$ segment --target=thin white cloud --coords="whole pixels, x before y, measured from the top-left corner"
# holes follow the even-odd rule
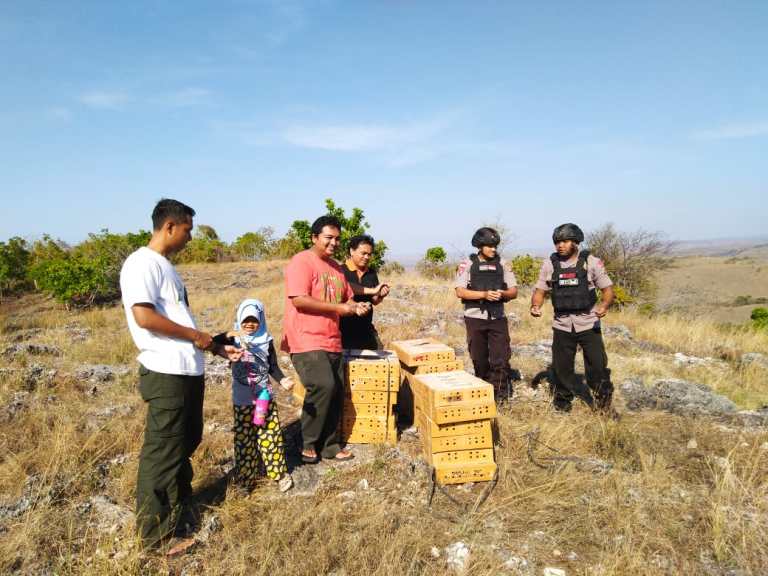
[[[282,131],[281,136],[284,141],[295,146],[325,150],[351,152],[392,150],[404,146],[428,142],[442,130],[438,123],[417,123],[400,125],[362,124],[321,125],[293,125]]]
[[[768,135],[768,122],[752,122],[754,123],[732,124],[728,124],[712,129],[704,130],[694,133],[694,138],[701,140],[724,140],[739,139],[762,136]]]
[[[126,92],[120,91],[103,91],[98,90],[82,93],[79,98],[79,101],[87,106],[97,109],[110,110],[119,110],[129,102],[132,98]]]

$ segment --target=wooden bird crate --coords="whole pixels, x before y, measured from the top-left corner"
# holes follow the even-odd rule
[[[342,414],[346,415],[349,414],[358,417],[366,418],[375,417],[387,417],[394,418],[392,405],[382,404],[354,404],[349,398],[345,398],[342,409]]]
[[[444,361],[420,365],[419,366],[403,368],[403,370],[409,371],[413,374],[424,374],[440,372],[459,371],[465,369],[462,360],[454,360],[452,361]]]
[[[362,431],[357,430],[352,432],[346,432],[342,431],[340,435],[342,443],[357,444],[367,444],[390,443],[395,443],[397,440],[397,435],[396,430],[392,431],[378,431],[380,432]]]
[[[480,482],[492,480],[496,472],[497,466],[494,462],[479,462],[471,464],[457,464],[443,465],[435,467],[435,472],[436,480],[440,485],[461,484],[469,482]]]
[[[397,400],[397,391],[392,392],[367,390],[355,391],[345,388],[345,394],[346,398],[350,399],[353,404],[371,404],[394,405]]]
[[[451,406],[439,406],[427,412],[431,420],[437,424],[444,424],[473,421],[493,418],[497,414],[495,402],[489,403],[475,403],[459,404]]]
[[[442,362],[455,361],[455,353],[452,348],[432,338],[424,338],[420,339],[406,340],[392,342],[391,347],[397,355],[402,363],[409,367],[413,367],[433,363]]]
[[[492,385],[462,370],[457,371],[418,375],[414,376],[426,405],[431,409],[437,407],[471,403],[494,403],[494,391]]]
[[[340,425],[342,431],[366,431],[375,432],[391,430],[395,429],[394,419],[374,417],[370,418],[356,417],[342,417]]]
[[[456,423],[438,424],[433,421],[425,414],[420,409],[417,413],[417,424],[420,430],[434,440],[438,438],[467,435],[477,436],[480,435],[492,438],[492,433],[491,420],[487,419]]]
[[[400,362],[395,352],[385,351],[357,350],[347,350],[344,355],[345,363],[345,373],[349,379],[378,377],[387,380],[399,381]]]
[[[480,449],[457,450],[451,451],[434,453],[427,450],[425,445],[424,454],[430,464],[436,467],[448,465],[471,465],[481,463],[494,462],[494,453],[492,448]]]

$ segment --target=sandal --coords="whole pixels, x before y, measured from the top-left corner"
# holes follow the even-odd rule
[[[307,454],[306,451],[301,451],[301,459],[303,463],[308,464],[315,464],[319,462],[320,458],[317,453],[313,451],[313,454]]]
[[[350,460],[354,458],[354,454],[350,451],[346,450],[342,450],[334,456],[327,459],[338,461],[346,461]]]

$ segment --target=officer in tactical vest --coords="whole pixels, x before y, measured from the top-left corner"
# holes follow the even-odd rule
[[[569,222],[554,228],[553,239],[556,251],[543,262],[532,298],[530,312],[532,316],[539,318],[546,293],[550,293],[554,310],[553,330],[552,363],[554,374],[554,406],[557,411],[569,412],[575,393],[591,407],[606,411],[610,408],[613,389],[607,364],[607,357],[602,339],[600,320],[607,312],[614,297],[611,281],[601,260],[579,248],[585,236],[579,227]],[[574,365],[577,346],[582,347],[587,383],[593,395],[579,393],[579,388],[575,380]],[[598,288],[601,292],[601,298],[598,304],[597,293]]]
[[[476,376],[494,385],[497,399],[511,398],[511,370],[509,362],[511,356],[508,323],[504,310],[504,303],[517,297],[517,283],[514,274],[496,252],[501,238],[493,228],[483,227],[476,231],[472,239],[472,246],[479,250],[460,263],[455,284],[456,295],[461,299],[465,309],[464,314],[468,345]]]

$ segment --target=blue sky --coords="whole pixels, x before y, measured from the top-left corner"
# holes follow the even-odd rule
[[[768,14],[767,2],[300,2],[25,2],[0,3],[0,190],[3,196],[0,237],[52,235],[74,243],[103,227],[120,233],[148,227],[151,208],[159,197],[176,197],[197,209],[196,222],[212,225],[226,241],[266,224],[283,233],[294,219],[311,219],[323,212],[323,198],[365,209],[373,235],[386,241],[395,255],[421,253],[432,244],[463,252],[476,226],[499,220],[514,235],[512,250],[546,250],[553,226],[571,220],[589,229],[611,220],[621,229],[663,230],[672,240],[765,235],[768,185]]]

